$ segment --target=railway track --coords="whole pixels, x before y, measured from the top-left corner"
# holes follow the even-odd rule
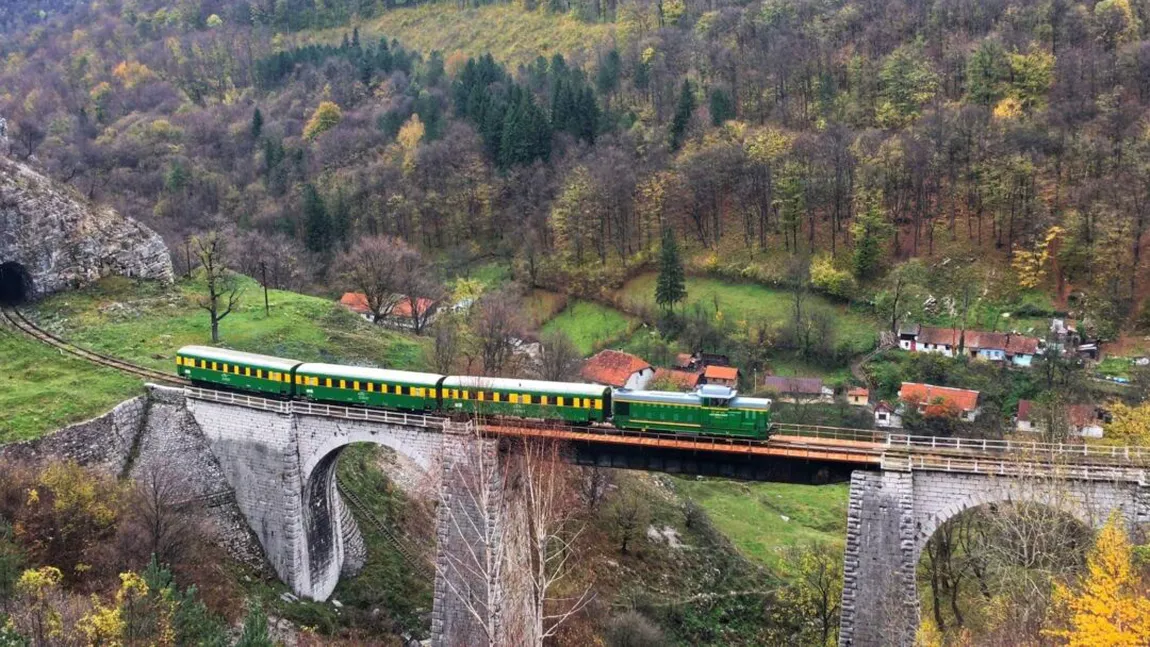
[[[40,342],[80,359],[136,376],[149,381],[185,386],[190,386],[191,382],[167,373],[144,367],[110,356],[86,349],[45,330],[25,317],[18,309],[10,306],[0,307],[0,317],[18,331]]]

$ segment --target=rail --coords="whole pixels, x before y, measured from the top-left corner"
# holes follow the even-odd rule
[[[907,455],[884,454],[880,464],[883,470],[909,472],[918,470],[998,476],[1041,476],[1075,480],[1134,482],[1145,485],[1147,481],[1147,470],[1141,468],[1105,465],[1069,464],[1053,462],[995,459],[991,457],[981,458],[964,458],[923,454]]]
[[[0,316],[16,329],[32,338],[76,357],[143,378],[163,383],[187,385],[189,381],[167,373],[141,366],[87,349],[45,330],[27,318],[15,307],[2,307],[0,311]]]
[[[931,452],[948,451],[980,452],[986,454],[1014,453],[1034,456],[1041,455],[1064,457],[1083,457],[1093,459],[1116,460],[1131,462],[1150,462],[1150,448],[1123,446],[1111,446],[1070,443],[1051,443],[1010,440],[976,439],[898,434],[886,434],[885,446],[892,449],[904,449],[917,452],[927,449]]]
[[[407,537],[394,533],[388,526],[378,519],[360,499],[337,481],[336,487],[338,492],[359,514],[363,518],[369,522],[399,554],[412,570],[427,581],[433,581],[435,576],[435,568],[433,564],[429,564],[427,559],[420,556],[418,550],[412,546],[412,542]]]

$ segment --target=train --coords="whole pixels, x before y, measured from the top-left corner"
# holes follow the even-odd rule
[[[766,440],[771,432],[771,399],[740,397],[735,389],[720,385],[703,385],[688,393],[614,388],[593,384],[490,377],[462,376],[308,362],[204,346],[185,346],[176,353],[176,373],[196,385],[273,397],[409,412],[520,418],[585,426],[593,425],[629,431],[701,435]]]

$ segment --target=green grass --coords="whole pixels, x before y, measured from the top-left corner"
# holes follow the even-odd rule
[[[762,321],[778,327],[784,326],[791,316],[792,301],[789,292],[756,284],[736,284],[710,278],[690,277],[686,280],[688,295],[685,305],[699,304],[711,312],[718,310],[726,318],[735,322],[738,330]],[[818,295],[810,294],[808,298],[809,307],[831,313],[835,324],[836,341],[849,343],[853,350],[861,352],[873,347],[877,339],[878,323],[870,318],[851,311],[847,306],[835,304]],[[655,308],[654,297],[655,273],[647,273],[630,280],[620,292],[627,303]]]
[[[0,326],[0,444],[34,438],[47,431],[100,414],[122,401],[142,393],[142,382],[109,369],[94,368],[80,360],[71,358]]]
[[[840,544],[844,541],[849,484],[815,486],[773,483],[747,483],[709,479],[703,480],[676,478],[674,486],[681,497],[694,499],[708,514],[716,528],[729,539],[743,555],[765,566],[780,577],[784,570],[782,561],[787,547],[810,542],[831,542]]]
[[[596,303],[576,300],[571,302],[567,308],[549,321],[540,329],[544,333],[560,331],[567,335],[583,355],[589,355],[609,344],[619,340],[628,334],[636,323],[635,319],[616,310]]]
[[[84,347],[164,371],[172,371],[175,351],[183,345],[211,343],[207,313],[198,307],[199,285],[190,281],[171,286],[110,278],[83,290],[55,295],[25,310],[43,326]],[[257,284],[244,278],[245,294],[238,308],[221,323],[221,345],[233,349],[290,357],[305,361],[325,361],[404,368],[423,368],[427,340],[376,327],[328,300],[288,292],[270,291],[271,315],[264,315],[262,294]],[[0,346],[0,365],[13,386],[0,393],[0,442],[35,437],[66,424],[92,417],[142,390],[140,381],[60,357],[57,353],[26,340],[6,337]]]
[[[519,65],[533,62],[539,55],[548,58],[557,53],[567,56],[580,52],[591,53],[597,44],[608,40],[614,29],[610,25],[586,23],[568,15],[540,11],[526,12],[518,4],[497,4],[461,9],[453,2],[435,2],[423,5],[387,11],[380,18],[359,27],[364,37],[376,39],[381,36],[397,39],[406,48],[417,50],[425,54],[438,49],[448,59],[453,52],[460,52],[466,57],[479,56],[489,52],[498,60],[513,69]]]

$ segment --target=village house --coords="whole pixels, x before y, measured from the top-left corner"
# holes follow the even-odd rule
[[[1004,333],[969,330],[964,331],[954,328],[946,328],[906,324],[899,329],[899,345],[904,351],[917,352],[938,353],[950,357],[957,355],[960,347],[966,356],[994,361],[1008,361],[1017,366],[1027,367],[1031,365],[1034,357],[1038,352],[1039,342],[1037,338],[1010,333]]]
[[[603,350],[585,362],[581,372],[583,379],[589,382],[613,387],[637,390],[645,388],[649,382],[653,379],[655,371],[651,365],[639,357],[624,352],[613,350]]]
[[[978,391],[916,383],[903,382],[899,392],[899,400],[905,406],[915,406],[920,413],[930,416],[952,415],[968,422],[973,422],[980,412]]]
[[[412,315],[412,306],[409,299],[402,297],[379,323],[409,329],[415,327]],[[340,298],[340,304],[349,310],[361,316],[369,322],[373,321],[372,313],[365,294],[358,292],[347,292]],[[427,320],[423,323],[430,324],[436,315],[435,309],[437,305],[435,301],[421,297],[416,300],[416,310],[422,319],[426,314]]]
[[[704,370],[702,378],[703,383],[708,384],[716,384],[732,388],[736,388],[738,384],[739,372],[737,368],[727,366],[711,365]]]
[[[1099,438],[1103,436],[1103,425],[1107,420],[1108,414],[1105,410],[1090,404],[1077,404],[1066,406],[1067,425],[1071,434],[1082,437]],[[1016,431],[1042,433],[1046,432],[1046,424],[1034,403],[1029,400],[1020,400],[1015,418]]]
[[[693,391],[700,383],[701,373],[696,371],[689,371],[674,369],[656,368],[651,384],[656,384],[665,385],[677,391]]]
[[[776,394],[776,399],[782,402],[823,402],[828,403],[833,402],[834,394],[833,389],[824,385],[820,378],[812,378],[773,376],[767,376],[763,382],[764,389]]]
[[[861,387],[852,387],[847,392],[847,403],[853,406],[866,406],[869,402],[869,390]]]

